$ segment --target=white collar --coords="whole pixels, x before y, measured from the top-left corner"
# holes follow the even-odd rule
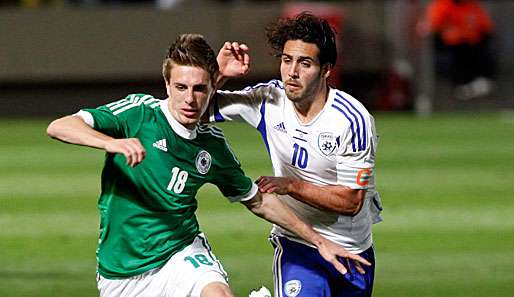
[[[164,114],[170,126],[174,132],[183,138],[191,140],[196,138],[197,134],[197,126],[193,129],[189,129],[185,127],[174,118],[171,113],[168,106],[169,99],[165,99],[167,100],[162,100],[160,103],[161,110]]]

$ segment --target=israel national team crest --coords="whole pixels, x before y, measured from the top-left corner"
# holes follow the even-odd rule
[[[334,153],[337,147],[337,143],[333,133],[329,132],[324,132],[319,134],[318,139],[318,146],[320,150],[324,155],[329,156]]]
[[[291,280],[287,282],[286,281],[284,289],[286,296],[291,297],[295,297],[300,293],[302,286],[302,284],[300,280]]]
[[[199,173],[204,174],[205,174],[209,171],[212,161],[211,155],[206,151],[202,150],[198,154],[196,158],[196,167]]]

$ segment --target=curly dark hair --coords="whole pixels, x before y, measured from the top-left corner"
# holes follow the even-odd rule
[[[309,12],[303,12],[292,18],[281,19],[277,22],[273,23],[266,28],[266,33],[270,46],[275,50],[281,53],[286,42],[290,40],[300,40],[307,43],[313,43],[317,45],[320,51],[319,56],[320,64],[324,65],[327,63],[334,67],[337,57],[337,53],[335,31],[326,20],[318,17]]]
[[[199,67],[205,70],[209,73],[212,82],[214,85],[219,72],[219,67],[217,62],[215,53],[202,35],[198,34],[183,34],[178,36],[174,43],[171,45],[163,62],[163,68],[162,70],[165,81],[169,82],[172,65],[192,66]]]

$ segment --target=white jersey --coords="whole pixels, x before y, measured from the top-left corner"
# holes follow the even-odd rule
[[[318,185],[341,185],[356,189],[367,189],[365,200],[360,212],[353,217],[317,209],[286,195],[281,196],[282,200],[290,206],[300,218],[312,225],[314,229],[327,238],[341,244],[351,252],[360,253],[372,245],[371,225],[380,221],[381,204],[379,196],[375,189],[374,169],[377,140],[373,118],[361,103],[351,96],[337,89],[330,89],[327,101],[321,112],[310,123],[302,123],[297,117],[292,103],[286,96],[282,82],[275,80],[247,88],[239,92],[219,91],[210,107],[210,121],[243,120],[259,130],[262,136],[270,156],[275,176],[290,176]],[[307,244],[293,234],[275,225],[271,232]]]

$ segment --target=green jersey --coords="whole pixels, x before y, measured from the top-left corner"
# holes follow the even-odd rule
[[[80,113],[94,129],[116,138],[138,138],[146,150],[146,156],[142,163],[133,168],[127,165],[125,157],[121,154],[107,154],[102,174],[101,193],[98,204],[100,212],[100,231],[97,255],[99,273],[106,278],[122,278],[137,275],[162,265],[173,255],[191,243],[199,232],[199,227],[195,214],[197,207],[196,193],[204,183],[214,183],[231,202],[252,198],[257,191],[250,178],[246,177],[220,130],[214,127],[199,125],[193,130],[187,129],[174,119],[168,109],[168,101],[156,99],[149,95],[139,94],[132,94],[121,100],[93,109],[84,109]]]

